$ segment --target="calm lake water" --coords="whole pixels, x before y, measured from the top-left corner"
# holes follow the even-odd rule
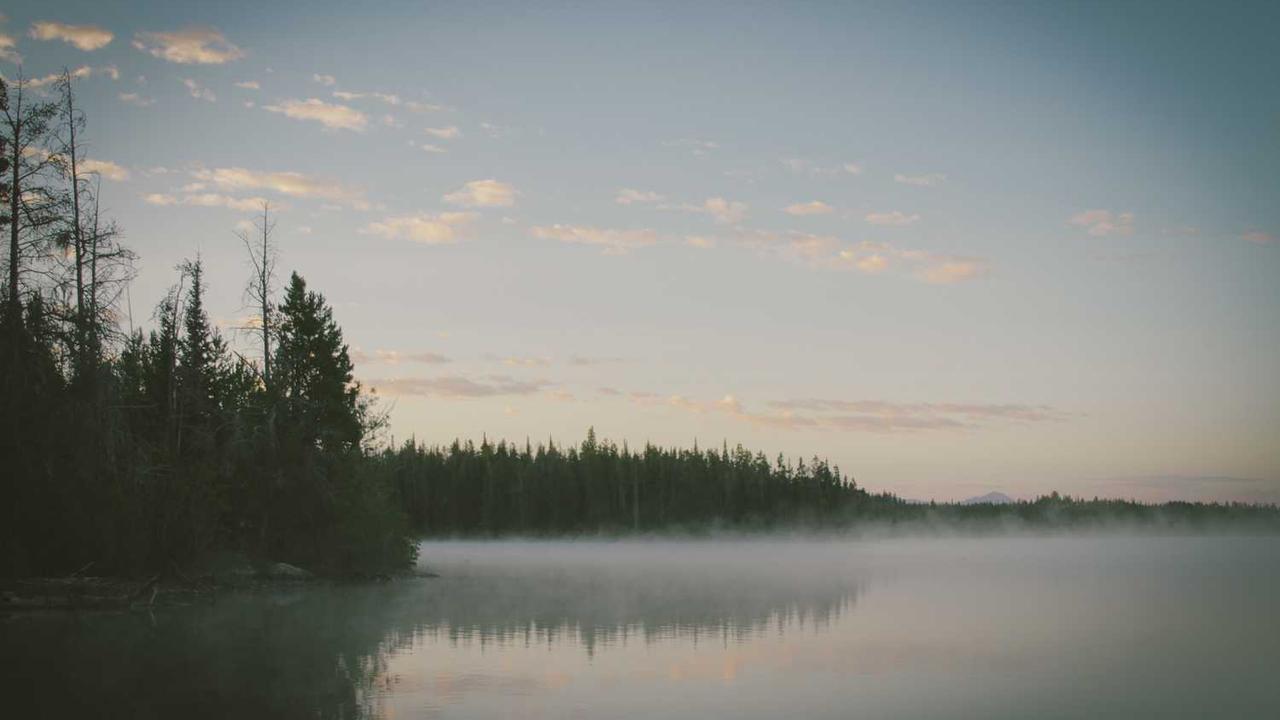
[[[118,614],[47,614],[0,617],[1,688],[6,717],[43,717],[730,718],[1280,718],[1280,538],[1178,537],[1092,537],[822,541],[425,543],[421,563],[442,576],[373,586],[327,587],[221,597],[214,604]]]

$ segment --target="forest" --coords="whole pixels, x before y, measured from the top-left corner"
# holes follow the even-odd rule
[[[174,284],[153,313],[151,330],[126,329],[121,304],[136,260],[117,225],[99,213],[100,184],[82,162],[87,119],[77,107],[71,73],[46,90],[19,78],[0,83],[0,226],[7,231],[0,305],[0,490],[4,495],[0,534],[0,577],[84,573],[124,575],[176,574],[216,552],[285,561],[327,576],[379,576],[411,567],[418,537],[602,534],[856,528],[868,524],[912,524],[982,528],[1004,525],[1076,527],[1112,522],[1193,527],[1241,521],[1271,530],[1280,529],[1280,510],[1273,506],[1172,503],[1160,505],[1051,496],[1004,507],[909,503],[890,494],[871,494],[821,458],[794,462],[724,445],[718,449],[632,448],[597,439],[593,430],[579,446],[456,442],[447,446],[381,443],[385,414],[358,381],[343,333],[327,300],[295,272],[281,280],[269,205],[240,237],[250,270],[243,295],[252,312],[243,349],[212,324],[204,303],[209,282],[198,255],[176,269]]]

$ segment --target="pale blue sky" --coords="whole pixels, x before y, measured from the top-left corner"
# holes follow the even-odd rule
[[[2,73],[41,77],[64,66],[95,69],[77,83],[89,119],[90,157],[118,165],[102,197],[143,259],[131,296],[135,321],[145,323],[181,259],[200,252],[210,267],[212,313],[230,325],[240,316],[245,266],[234,230],[256,197],[277,203],[282,268],[296,268],[329,297],[359,359],[358,374],[386,395],[395,435],[444,442],[456,436],[580,440],[588,425],[616,441],[747,445],[770,454],[829,456],[866,486],[918,497],[958,498],[998,488],[1021,497],[1052,489],[1091,495],[1280,500],[1280,62],[1274,49],[1280,18],[1276,3],[905,3],[459,4],[17,2],[0,29],[13,43]]]

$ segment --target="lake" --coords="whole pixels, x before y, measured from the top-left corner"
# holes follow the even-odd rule
[[[427,542],[419,563],[441,577],[224,595],[206,604],[113,614],[21,614],[0,618],[5,716],[23,717],[748,718],[1067,718],[1280,718],[1280,537],[1132,537],[1095,535],[1046,537],[570,542]]]

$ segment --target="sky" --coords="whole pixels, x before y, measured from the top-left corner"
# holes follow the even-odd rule
[[[500,3],[24,2],[7,2],[0,30],[0,74],[40,79],[68,67],[88,118],[87,154],[102,177],[101,201],[141,260],[123,312],[134,327],[146,327],[184,257],[206,262],[211,314],[247,355],[255,345],[242,331],[248,265],[237,233],[264,199],[273,205],[282,279],[295,269],[334,306],[362,380],[389,413],[388,439],[446,443],[455,438],[580,442],[587,430],[628,445],[743,446],[774,456],[828,457],[862,486],[915,498],[957,499],[997,490],[1022,498],[1048,491],[1139,499],[1280,501],[1280,66],[1277,3]]]

